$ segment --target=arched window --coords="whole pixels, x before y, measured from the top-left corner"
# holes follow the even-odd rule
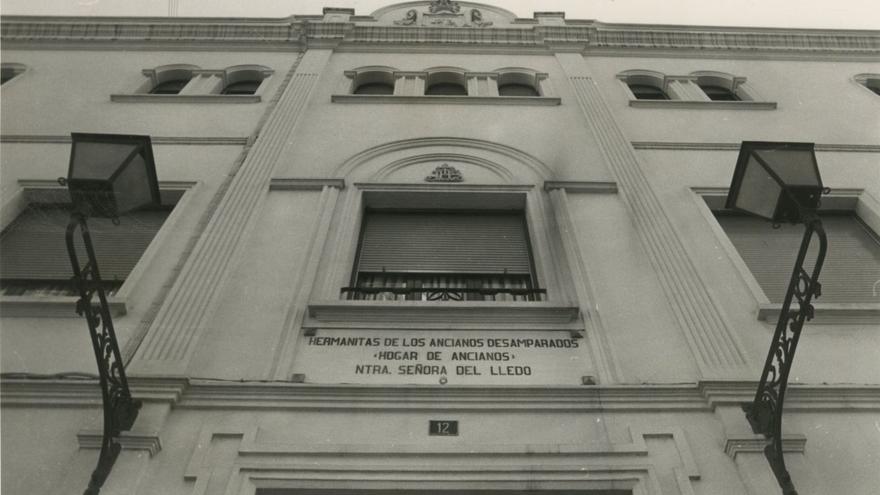
[[[391,67],[379,66],[373,66],[369,67],[364,67],[345,73],[353,79],[351,94],[368,95],[393,95],[395,87],[395,69]]]
[[[530,97],[542,96],[538,85],[538,76],[536,72],[528,69],[510,68],[496,70],[499,74],[498,79],[498,96]]]
[[[266,67],[260,66],[236,66],[225,69],[223,73],[223,77],[224,85],[220,92],[222,95],[255,95],[265,78],[271,75],[272,71]]]
[[[666,78],[664,74],[653,71],[641,70],[632,70],[621,73],[617,77],[627,85],[633,97],[638,100],[669,100],[670,98],[665,89]]]
[[[429,71],[427,76],[425,90],[425,95],[446,96],[464,96],[468,95],[466,81],[463,70],[457,69],[455,70],[445,70]]]
[[[742,77],[736,77],[726,73],[711,71],[699,71],[691,74],[691,76],[696,76],[695,83],[711,101],[739,101],[752,99],[739,87],[746,79]]]

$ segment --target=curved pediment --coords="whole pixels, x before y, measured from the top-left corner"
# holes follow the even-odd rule
[[[517,16],[513,13],[504,9],[488,5],[470,2],[447,0],[433,0],[408,2],[387,6],[376,11],[371,15],[379,24],[386,25],[422,27],[451,27],[480,28],[504,26],[510,25]]]

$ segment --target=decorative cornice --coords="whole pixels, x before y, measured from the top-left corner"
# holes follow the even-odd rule
[[[354,408],[370,410],[479,410],[581,412],[711,411],[718,407],[738,407],[753,399],[756,383],[744,381],[710,381],[693,384],[657,384],[566,386],[497,386],[323,385],[275,381],[244,382],[237,380],[211,380],[177,377],[148,377],[129,373],[129,380],[133,396],[144,401],[171,403],[174,408],[225,409],[350,410]],[[30,379],[17,377],[0,380],[0,401],[3,407],[100,407],[101,399],[97,379]],[[794,385],[787,390],[786,410],[807,412],[880,411],[880,385]]]
[[[209,145],[232,146],[242,146],[246,145],[248,141],[248,137],[222,137],[172,136],[151,136],[151,142],[155,145],[194,145],[205,146]],[[0,136],[0,143],[48,144],[67,144],[71,142],[70,135],[26,135],[4,134]]]
[[[541,47],[552,50],[587,50],[598,53],[657,51],[672,53],[687,51],[709,55],[746,56],[769,54],[776,56],[880,56],[880,32],[864,30],[838,30],[609,24],[592,21],[560,19],[561,25],[536,24],[532,19],[517,20],[508,27],[487,26],[480,29],[454,27],[380,26],[369,16],[354,16],[347,22],[323,22],[320,17],[306,16],[265,20],[193,18],[124,18],[3,16],[2,21],[2,42],[8,46],[22,46],[78,49],[94,43],[113,49],[154,48],[161,46],[197,49],[214,46],[234,46],[244,49],[272,50],[298,48],[328,42],[347,46],[368,45],[433,45],[467,47],[477,44],[486,47]]]

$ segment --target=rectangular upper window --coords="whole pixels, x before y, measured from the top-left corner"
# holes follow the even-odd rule
[[[828,251],[819,279],[822,286],[822,295],[815,301],[819,303],[880,303],[880,242],[877,235],[852,212],[822,214],[822,220],[828,239]],[[804,225],[781,224],[777,229],[763,219],[717,212],[715,217],[771,302],[781,304],[787,289],[804,231]],[[815,261],[818,242],[813,242],[806,257],[805,269],[811,273]]]
[[[70,207],[65,205],[32,203],[0,233],[0,295],[51,295],[69,296],[76,295],[71,279],[72,271],[66,247],[65,233],[69,220]],[[90,217],[88,224],[98,261],[101,276],[111,294],[119,289],[161,227],[171,211],[169,207],[160,209],[139,211],[127,213],[116,226],[108,219]],[[87,259],[80,235],[75,235],[75,242],[81,262]]]
[[[535,289],[532,258],[523,211],[437,211],[366,210],[351,287],[342,289],[348,299],[382,300],[525,301],[540,300],[541,290]]]

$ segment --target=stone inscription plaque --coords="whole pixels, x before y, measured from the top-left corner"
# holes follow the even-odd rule
[[[461,385],[579,385],[582,376],[592,374],[588,351],[582,339],[573,339],[568,331],[414,331],[390,330],[320,330],[313,336],[303,336],[299,347],[294,373],[304,373],[306,383],[420,384]]]

